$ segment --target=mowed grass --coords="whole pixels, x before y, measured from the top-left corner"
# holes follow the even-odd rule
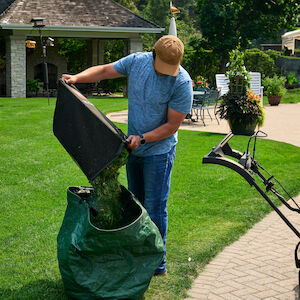
[[[52,122],[56,99],[50,99],[50,106],[47,105],[47,99],[14,99],[0,98],[0,105],[0,257],[0,299],[66,299],[58,267],[56,251],[56,238],[63,219],[66,206],[66,190],[68,186],[88,185],[87,179],[54,136],[52,132]],[[179,141],[172,178],[171,192],[169,200],[168,259],[168,277],[153,278],[145,299],[182,299],[196,274],[222,249],[236,240],[271,210],[265,200],[245,180],[232,170],[219,166],[202,164],[202,157],[206,154],[222,139],[224,135],[186,131],[179,131]],[[300,151],[298,147],[283,143],[259,139],[256,148],[256,157],[261,164],[278,178],[294,197],[300,190]],[[100,98],[91,100],[104,113],[127,109],[127,98]],[[248,141],[247,137],[237,136],[230,143],[233,148],[244,151]],[[126,175],[123,167],[120,177],[121,182],[126,185]],[[118,124],[121,129],[126,133],[126,125]]]

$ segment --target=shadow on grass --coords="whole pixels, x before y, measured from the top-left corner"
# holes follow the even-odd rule
[[[18,289],[6,289],[0,288],[0,299],[6,299],[4,300],[12,299],[41,300],[39,299],[56,300],[65,300],[70,299],[65,295],[62,280],[53,281],[49,280],[39,280],[26,284]]]
[[[205,131],[201,132],[201,136],[206,137],[218,137],[216,136],[220,137],[220,140],[226,136],[226,134],[217,133],[207,132],[203,132]]]

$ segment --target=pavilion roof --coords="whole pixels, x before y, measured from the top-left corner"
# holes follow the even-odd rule
[[[32,25],[30,21],[32,18],[39,17],[44,18],[44,24],[47,26],[85,27],[121,27],[140,28],[159,29],[160,27],[152,22],[136,14],[124,7],[111,0],[49,0],[45,1],[39,0],[4,0],[0,6],[0,24],[19,25]]]

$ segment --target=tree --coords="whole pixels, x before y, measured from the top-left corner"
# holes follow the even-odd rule
[[[168,22],[168,18],[170,11],[169,6],[169,2],[164,0],[149,0],[144,12],[145,12],[144,17],[152,21],[162,27],[166,27],[166,25]]]
[[[220,71],[225,72],[225,65],[228,58],[228,53],[239,45],[243,48],[246,48],[251,40],[252,40],[279,30],[288,29],[295,26],[297,17],[300,11],[299,0],[232,0],[198,0],[197,5],[198,18],[199,18],[198,24],[204,37],[202,44],[204,48],[211,49],[220,56]]]
[[[125,7],[130,10],[134,12],[134,13],[138,13],[138,10],[133,0],[113,0],[116,2],[124,7]]]
[[[77,73],[81,71],[87,67],[87,44],[85,40],[73,39],[63,39],[58,41],[58,53],[63,56],[64,56],[67,61],[68,68],[68,72],[75,73]]]
[[[214,81],[215,75],[218,71],[219,61],[219,56],[215,53],[209,50],[205,50],[201,45],[201,39],[195,38],[191,38],[189,44],[185,46],[184,56],[182,64],[185,69],[189,72],[190,76],[194,79],[199,75],[203,76],[208,79],[208,82],[211,88]]]

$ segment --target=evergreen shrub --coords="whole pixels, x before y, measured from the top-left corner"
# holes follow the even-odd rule
[[[281,71],[276,67],[274,59],[270,56],[270,55],[263,51],[259,49],[255,48],[251,49],[247,49],[245,52],[245,65],[247,70],[253,72],[257,72],[261,73],[263,78],[267,76],[273,76],[279,73]],[[274,53],[273,57],[275,57]]]

